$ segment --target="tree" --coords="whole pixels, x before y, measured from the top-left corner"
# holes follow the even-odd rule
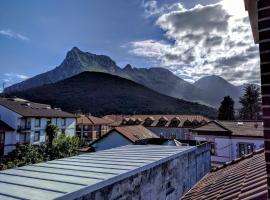
[[[57,126],[50,123],[49,123],[46,128],[46,131],[45,129],[48,139],[48,146],[51,147],[52,147],[53,141],[55,137],[56,137],[59,130]]]
[[[261,102],[260,91],[258,87],[254,85],[249,85],[245,87],[245,93],[242,98],[241,96],[239,101],[242,106],[242,107],[240,110],[240,115],[241,119],[248,120],[257,120],[259,117],[261,109]]]
[[[219,110],[218,119],[221,120],[234,120],[235,118],[234,113],[235,115],[234,107],[234,103],[233,99],[229,96],[225,96],[222,102],[221,103],[221,107],[220,105]]]

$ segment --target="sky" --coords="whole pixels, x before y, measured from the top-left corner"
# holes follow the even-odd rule
[[[193,82],[206,75],[219,75],[234,84],[238,85],[246,83],[260,83],[259,74],[259,59],[258,46],[254,44],[248,18],[243,5],[243,0],[115,0],[27,0],[23,1],[17,0],[2,0],[0,4],[0,84],[7,86],[52,69],[61,64],[66,54],[74,45],[82,50],[97,54],[104,54],[110,56],[121,68],[130,63],[133,67],[165,67],[180,77],[188,81]]]

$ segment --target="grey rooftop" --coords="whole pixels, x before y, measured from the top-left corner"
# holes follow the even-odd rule
[[[74,199],[90,193],[104,187],[141,172],[167,161],[175,158],[185,153],[195,150],[197,147],[181,147],[169,146],[147,145],[129,145],[121,147],[115,148],[94,153],[85,154],[77,156],[32,165],[3,171],[0,172],[0,199],[40,199]]]

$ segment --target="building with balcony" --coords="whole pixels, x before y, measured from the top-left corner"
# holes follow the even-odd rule
[[[87,141],[92,141],[99,138],[108,132],[111,128],[109,125],[111,123],[108,120],[89,115],[80,115],[77,117],[76,124],[76,135],[81,138]]]
[[[65,112],[58,108],[53,108],[49,105],[30,102],[26,100],[17,98],[0,98],[0,119],[6,124],[14,130],[12,131],[9,130],[8,134],[4,134],[6,139],[4,144],[4,155],[16,148],[16,144],[38,144],[46,142],[46,132],[45,130],[48,124],[51,123],[57,126],[61,132],[67,135],[71,136],[75,136],[76,116],[70,113]]]

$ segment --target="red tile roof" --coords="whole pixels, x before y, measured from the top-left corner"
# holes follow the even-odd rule
[[[141,121],[139,124],[150,127],[162,126],[163,127],[183,127],[185,122],[187,121],[192,122],[197,122],[201,123],[204,122],[204,123],[209,121],[209,118],[199,115],[108,115],[103,117],[103,118],[111,121],[113,125],[118,126],[125,123],[122,122],[127,122],[128,125],[133,125],[132,123],[136,124],[136,121]],[[147,121],[150,121],[151,119],[151,123],[143,124]],[[178,120],[178,123],[174,123],[177,122]]]
[[[189,191],[180,199],[184,200],[200,200],[235,199],[258,199],[262,200],[266,199],[267,189],[267,181],[265,156],[263,148],[253,153],[232,161],[222,166],[215,169],[207,175],[201,180]]]
[[[107,125],[111,123],[111,122],[105,119],[96,117],[95,116],[87,115],[80,115],[77,119],[77,124],[93,125]]]
[[[0,98],[0,105],[1,105],[17,113],[22,116],[27,117],[70,117],[74,119],[75,115],[67,112],[65,112],[60,109],[53,108],[49,105],[31,102],[23,99],[15,98]]]
[[[133,143],[140,140],[154,138],[159,138],[158,136],[146,128],[140,125],[134,125],[130,126],[124,126],[116,127],[98,139],[91,143],[91,145],[103,139],[103,138],[116,131],[117,132],[129,140]]]
[[[193,132],[197,132],[199,134],[209,134],[214,133],[218,135],[223,134],[227,135],[227,134],[235,136],[242,136],[259,137],[263,137],[263,126],[262,122],[255,122],[247,121],[249,122],[227,121],[211,121],[207,123],[206,124],[192,130]]]

